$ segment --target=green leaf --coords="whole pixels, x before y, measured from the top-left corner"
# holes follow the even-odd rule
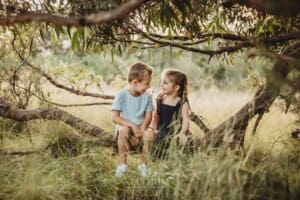
[[[74,32],[73,37],[72,35],[71,45],[73,49],[79,49],[80,44],[79,43],[79,34],[78,30]]]
[[[44,35],[42,29],[39,29],[39,31],[42,41],[46,42],[45,41]]]
[[[67,32],[70,39],[72,38],[71,31],[71,27],[69,25],[67,28]]]

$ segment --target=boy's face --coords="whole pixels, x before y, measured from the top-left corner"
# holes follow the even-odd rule
[[[147,74],[142,81],[134,80],[133,81],[133,86],[134,92],[138,95],[140,95],[144,93],[149,87],[150,89],[150,85],[152,77],[148,74]]]

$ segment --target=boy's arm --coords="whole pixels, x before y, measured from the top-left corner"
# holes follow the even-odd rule
[[[120,114],[121,114],[121,111],[116,110],[112,110],[112,121],[117,124],[123,126],[127,126],[133,128],[134,128],[135,124],[129,121],[122,118]]]
[[[132,122],[124,119],[120,116],[121,111],[115,110],[113,110],[112,113],[112,121],[117,124],[122,126],[126,126],[131,128],[135,136],[136,137],[140,137],[142,136],[142,132],[139,126],[138,126]]]
[[[145,112],[145,118],[140,127],[142,131],[145,131],[148,127],[151,121],[152,116],[152,112]]]

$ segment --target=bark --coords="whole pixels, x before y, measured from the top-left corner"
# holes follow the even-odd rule
[[[193,121],[206,135],[210,130],[202,120],[200,116],[195,114],[195,113],[192,112],[191,117],[190,116],[191,121]]]
[[[54,120],[60,121],[70,126],[79,132],[87,134],[96,137],[102,141],[103,141],[102,146],[111,146],[113,140],[113,136],[102,129],[83,120],[67,112],[55,107],[41,108],[34,109],[30,110],[26,110],[13,107],[10,103],[1,97],[0,98],[0,116],[11,119],[16,121],[21,122],[39,119]]]

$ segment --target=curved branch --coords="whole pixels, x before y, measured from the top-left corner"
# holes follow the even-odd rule
[[[226,53],[226,52],[229,53],[234,52],[246,47],[251,47],[255,46],[255,43],[248,41],[240,42],[233,46],[229,46],[221,48],[217,50],[205,50],[193,47],[188,47],[178,43],[175,43],[171,41],[163,40],[159,40],[155,38],[152,37],[146,33],[141,31],[140,33],[146,38],[149,39],[149,40],[162,45],[166,45],[179,48],[185,50],[192,52],[205,54],[211,56]]]
[[[11,16],[4,18],[0,18],[0,26],[10,26],[15,24],[35,22],[39,23],[44,22],[49,23],[60,26],[85,26],[101,24],[115,20],[125,16],[134,10],[138,8],[143,4],[150,0],[131,0],[116,8],[110,11],[101,12],[94,14],[89,15],[78,18],[67,18],[54,15],[45,13],[35,13],[33,12],[29,13],[19,14],[15,16]]]
[[[300,39],[300,31],[293,32],[281,34],[277,36],[265,37],[251,38],[241,37],[234,35],[230,34],[226,34],[222,36],[222,34],[205,34],[205,37],[214,37],[213,39],[221,38],[223,39],[232,40],[236,40],[240,41],[231,46],[225,46],[220,48],[216,50],[205,50],[193,47],[189,47],[181,43],[177,43],[171,40],[166,40],[158,39],[157,34],[155,37],[151,36],[153,34],[149,34],[136,27],[134,27],[135,30],[144,37],[150,40],[151,41],[161,45],[166,45],[179,48],[182,49],[193,52],[205,54],[210,56],[217,55],[225,53],[230,53],[235,52],[244,48],[249,48],[254,47],[258,45],[265,44],[278,43],[286,42],[292,40]],[[203,40],[205,39],[204,37]]]
[[[206,34],[201,33],[192,38],[187,36],[177,36],[179,35],[174,36],[162,35],[152,33],[148,34],[153,37],[155,37],[159,39],[176,40],[186,41],[189,40],[196,38],[202,40],[208,40],[209,37],[218,38],[229,40],[240,41],[245,41],[249,39],[245,36],[237,35],[229,33],[204,33]]]
[[[112,95],[106,95],[95,93],[87,92],[83,91],[68,87],[56,81],[50,76],[39,68],[35,66],[32,64],[19,53],[18,54],[20,59],[26,64],[30,67],[38,72],[43,76],[51,83],[56,87],[62,89],[63,89],[74,94],[84,96],[88,96],[97,98],[108,99],[114,99],[114,96]]]
[[[104,105],[112,105],[112,102],[97,102],[89,103],[73,104],[61,104],[54,102],[50,101],[43,97],[41,97],[38,95],[23,87],[18,85],[15,85],[19,88],[25,90],[28,94],[29,92],[31,96],[34,96],[40,100],[47,103],[48,104],[49,104],[61,107],[78,107],[87,106]]]
[[[300,70],[300,59],[296,58],[292,56],[281,54],[277,54],[270,51],[264,51],[255,49],[250,52],[249,52],[248,56],[249,58],[257,56],[263,56],[271,59],[275,59],[283,61],[288,63],[292,63],[294,65],[290,65],[293,67],[298,70]]]

